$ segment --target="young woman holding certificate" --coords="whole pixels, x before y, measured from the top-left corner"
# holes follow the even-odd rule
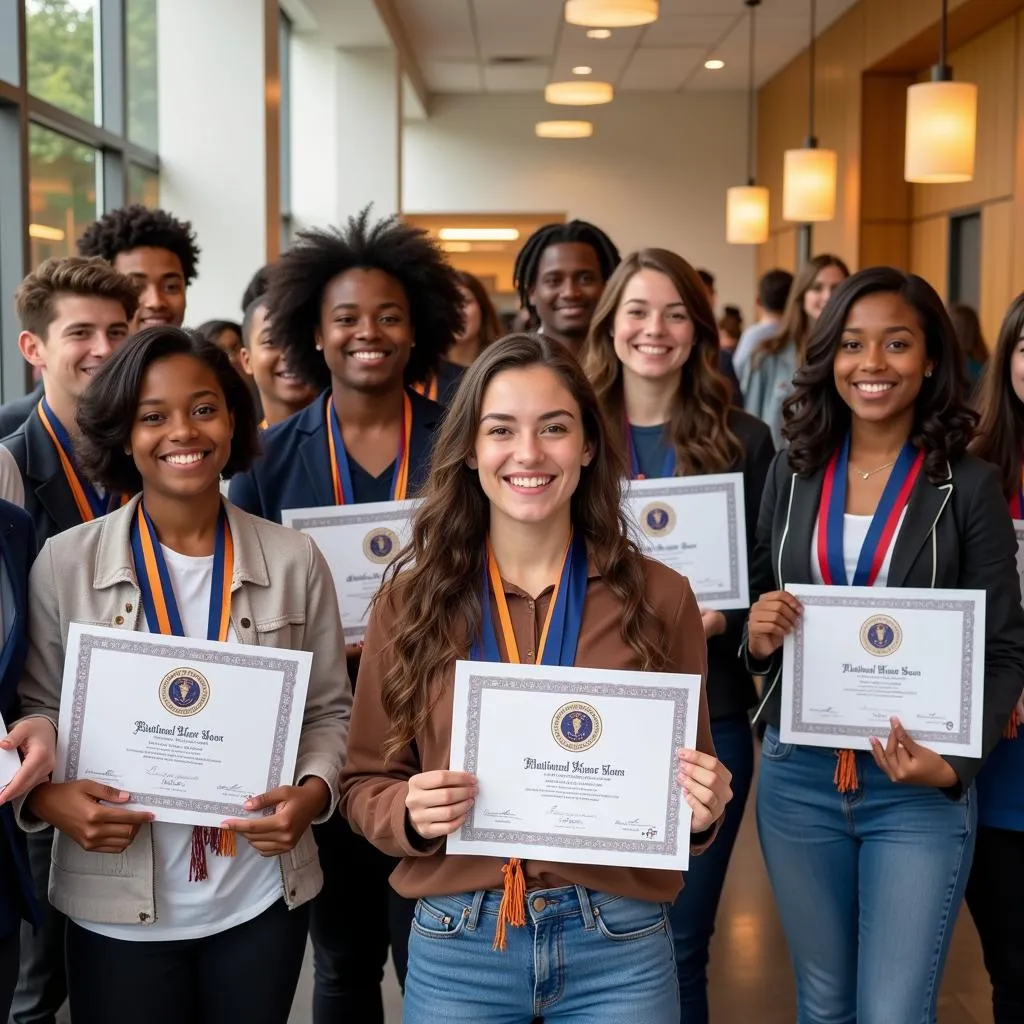
[[[705,290],[695,270],[677,254],[659,249],[645,249],[627,256],[613,274],[598,305],[580,358],[609,422],[621,424],[633,480],[735,472],[743,474],[747,546],[752,551],[761,493],[775,449],[767,425],[732,406],[729,385],[717,372],[718,333]],[[710,851],[691,863],[685,887],[671,913],[679,977],[683,1021],[699,1024],[708,1020],[706,967],[717,907],[754,771],[753,741],[747,713],[757,700],[752,678],[736,656],[748,610],[724,612],[701,608],[708,651],[708,704],[716,753],[732,774],[733,797]]]
[[[366,210],[340,231],[306,231],[271,269],[267,303],[273,311],[271,332],[294,371],[322,394],[305,409],[262,435],[263,455],[248,472],[231,479],[230,500],[248,511],[280,523],[283,510],[414,498],[426,475],[441,407],[416,393],[409,385],[426,379],[463,325],[463,299],[454,274],[440,249],[420,230],[393,219],[371,223]],[[341,1019],[383,1024],[381,983],[390,948],[400,983],[404,978],[412,905],[392,894],[387,880],[396,863],[353,834],[342,817],[336,816],[315,831],[326,880],[312,910],[311,932],[314,946],[314,1024],[332,1024]],[[348,647],[350,672],[358,666],[359,646]]]
[[[992,985],[995,1024],[1014,1024],[1024,1019],[1024,917],[1009,908],[1008,894],[1016,892],[1024,872],[1024,738],[1019,727],[1024,726],[1024,700],[1018,703],[1005,735],[978,776],[978,830],[974,861],[965,896],[979,934]],[[1003,493],[1014,520],[1024,520],[1024,293],[1016,298],[1005,316],[994,353],[987,363],[981,380],[978,401],[980,420],[978,435],[971,448],[977,456],[995,464],[1000,473]]]
[[[762,714],[767,722],[756,810],[763,851],[796,971],[799,1021],[917,1022],[931,1024],[950,938],[967,881],[975,839],[977,803],[973,782],[983,760],[941,756],[917,743],[898,719],[871,741],[871,753],[782,743],[779,738],[781,645],[801,614],[801,606],[783,587],[795,583],[985,590],[984,750],[987,755],[999,741],[1024,680],[1024,619],[1015,564],[1015,539],[995,469],[966,452],[977,418],[963,405],[966,383],[953,329],[939,297],[924,280],[888,267],[858,272],[836,290],[815,328],[785,412],[788,449],[778,455],[766,484],[752,566],[752,588],[760,595],[750,611],[746,649],[751,669],[768,676]]]
[[[641,1005],[645,1022],[678,1024],[679,1001],[666,906],[680,891],[679,872],[445,855],[445,837],[460,828],[476,793],[475,777],[449,767],[455,660],[464,659],[706,674],[705,642],[698,607],[687,580],[636,551],[620,508],[623,467],[589,384],[569,350],[547,338],[513,335],[489,347],[468,370],[442,425],[423,504],[414,521],[412,541],[376,601],[364,644],[344,786],[344,814],[381,850],[403,858],[392,879],[397,890],[419,900],[412,929],[404,1019],[409,1024],[438,1020],[527,1024],[534,1018],[632,1024]],[[678,777],[692,812],[695,850],[710,840],[731,794],[729,772],[714,756],[705,700],[701,695],[697,749],[680,751]]]
[[[20,809],[24,827],[56,827],[49,899],[70,918],[67,947],[70,1005],[75,1024],[218,1022],[233,1018],[265,1024],[284,1024],[288,1017],[306,943],[309,904],[322,882],[310,825],[334,813],[352,698],[343,667],[343,635],[329,569],[312,542],[300,534],[250,516],[221,500],[219,478],[246,467],[257,447],[255,415],[244,383],[220,349],[174,327],[144,330],[98,371],[78,406],[82,464],[89,477],[112,493],[138,494],[126,506],[47,541],[30,578],[28,658],[19,691],[23,713],[57,720],[69,622],[100,623],[125,629],[314,652],[294,782],[246,800],[248,810],[267,810],[267,816],[227,821],[221,829],[151,821],[151,815],[118,808],[130,795],[89,780],[37,786]]]

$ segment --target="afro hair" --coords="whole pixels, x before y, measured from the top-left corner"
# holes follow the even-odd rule
[[[464,325],[463,300],[455,274],[439,247],[421,230],[392,217],[370,224],[368,206],[356,217],[350,218],[344,228],[301,231],[293,245],[271,268],[267,304],[272,313],[271,330],[293,370],[309,384],[323,390],[330,386],[332,377],[321,353],[316,350],[315,333],[320,324],[322,295],[331,280],[353,268],[378,269],[396,280],[405,291],[416,340],[405,373],[407,384],[425,380]]]
[[[179,220],[162,209],[149,209],[139,203],[107,212],[87,228],[77,243],[79,253],[84,256],[100,256],[112,264],[118,254],[142,247],[162,248],[174,253],[180,261],[187,286],[196,278],[200,251],[190,222]]]

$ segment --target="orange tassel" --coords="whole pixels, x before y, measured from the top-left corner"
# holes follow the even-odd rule
[[[1010,714],[1008,721],[1003,732],[1003,738],[1016,740],[1018,736],[1018,726],[1016,712],[1015,708]]]
[[[215,852],[217,856],[228,857],[234,857],[236,854],[235,832],[227,829],[217,829]]]
[[[852,750],[844,749],[836,752],[837,762],[834,777],[834,783],[839,793],[854,792],[859,788],[859,784],[855,756]]]
[[[519,858],[512,858],[501,867],[504,878],[503,895],[499,910],[494,942],[492,949],[504,952],[507,947],[506,926],[521,927],[526,924],[525,909],[526,890],[525,879]]]

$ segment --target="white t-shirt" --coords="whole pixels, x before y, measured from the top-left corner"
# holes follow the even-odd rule
[[[865,515],[855,515],[844,513],[843,552],[847,581],[852,584],[856,571],[858,560],[873,517]],[[906,513],[906,507],[904,507],[878,575],[872,586],[886,587],[893,553]],[[812,583],[819,585],[824,583],[817,555],[818,530],[816,521],[811,543],[811,567]]]
[[[156,822],[152,824],[156,921],[151,925],[119,925],[74,919],[82,928],[112,938],[133,941],[158,941],[196,939],[221,932],[255,918],[283,896],[283,879],[279,857],[261,857],[241,835],[236,835],[236,856],[223,858],[207,848],[208,878],[201,882],[189,882],[192,825]],[[185,632],[188,637],[206,639],[214,556],[186,556],[161,546]],[[144,614],[140,616],[140,629],[149,632]],[[237,640],[232,629],[228,640]]]

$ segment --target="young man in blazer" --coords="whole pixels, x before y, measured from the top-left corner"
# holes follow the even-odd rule
[[[26,508],[34,528],[34,546],[41,548],[47,539],[106,511],[114,496],[102,495],[78,472],[72,448],[77,402],[96,368],[127,340],[137,306],[137,286],[100,258],[71,257],[46,261],[20,284],[14,301],[21,328],[19,346],[26,360],[41,371],[44,394],[24,423],[0,445],[0,497]],[[44,911],[41,928],[23,928],[21,947],[22,967],[11,1015],[12,1024],[52,1024],[66,996],[64,969],[64,917],[48,905],[47,895],[53,831],[48,829],[29,838],[28,849],[37,896]]]

